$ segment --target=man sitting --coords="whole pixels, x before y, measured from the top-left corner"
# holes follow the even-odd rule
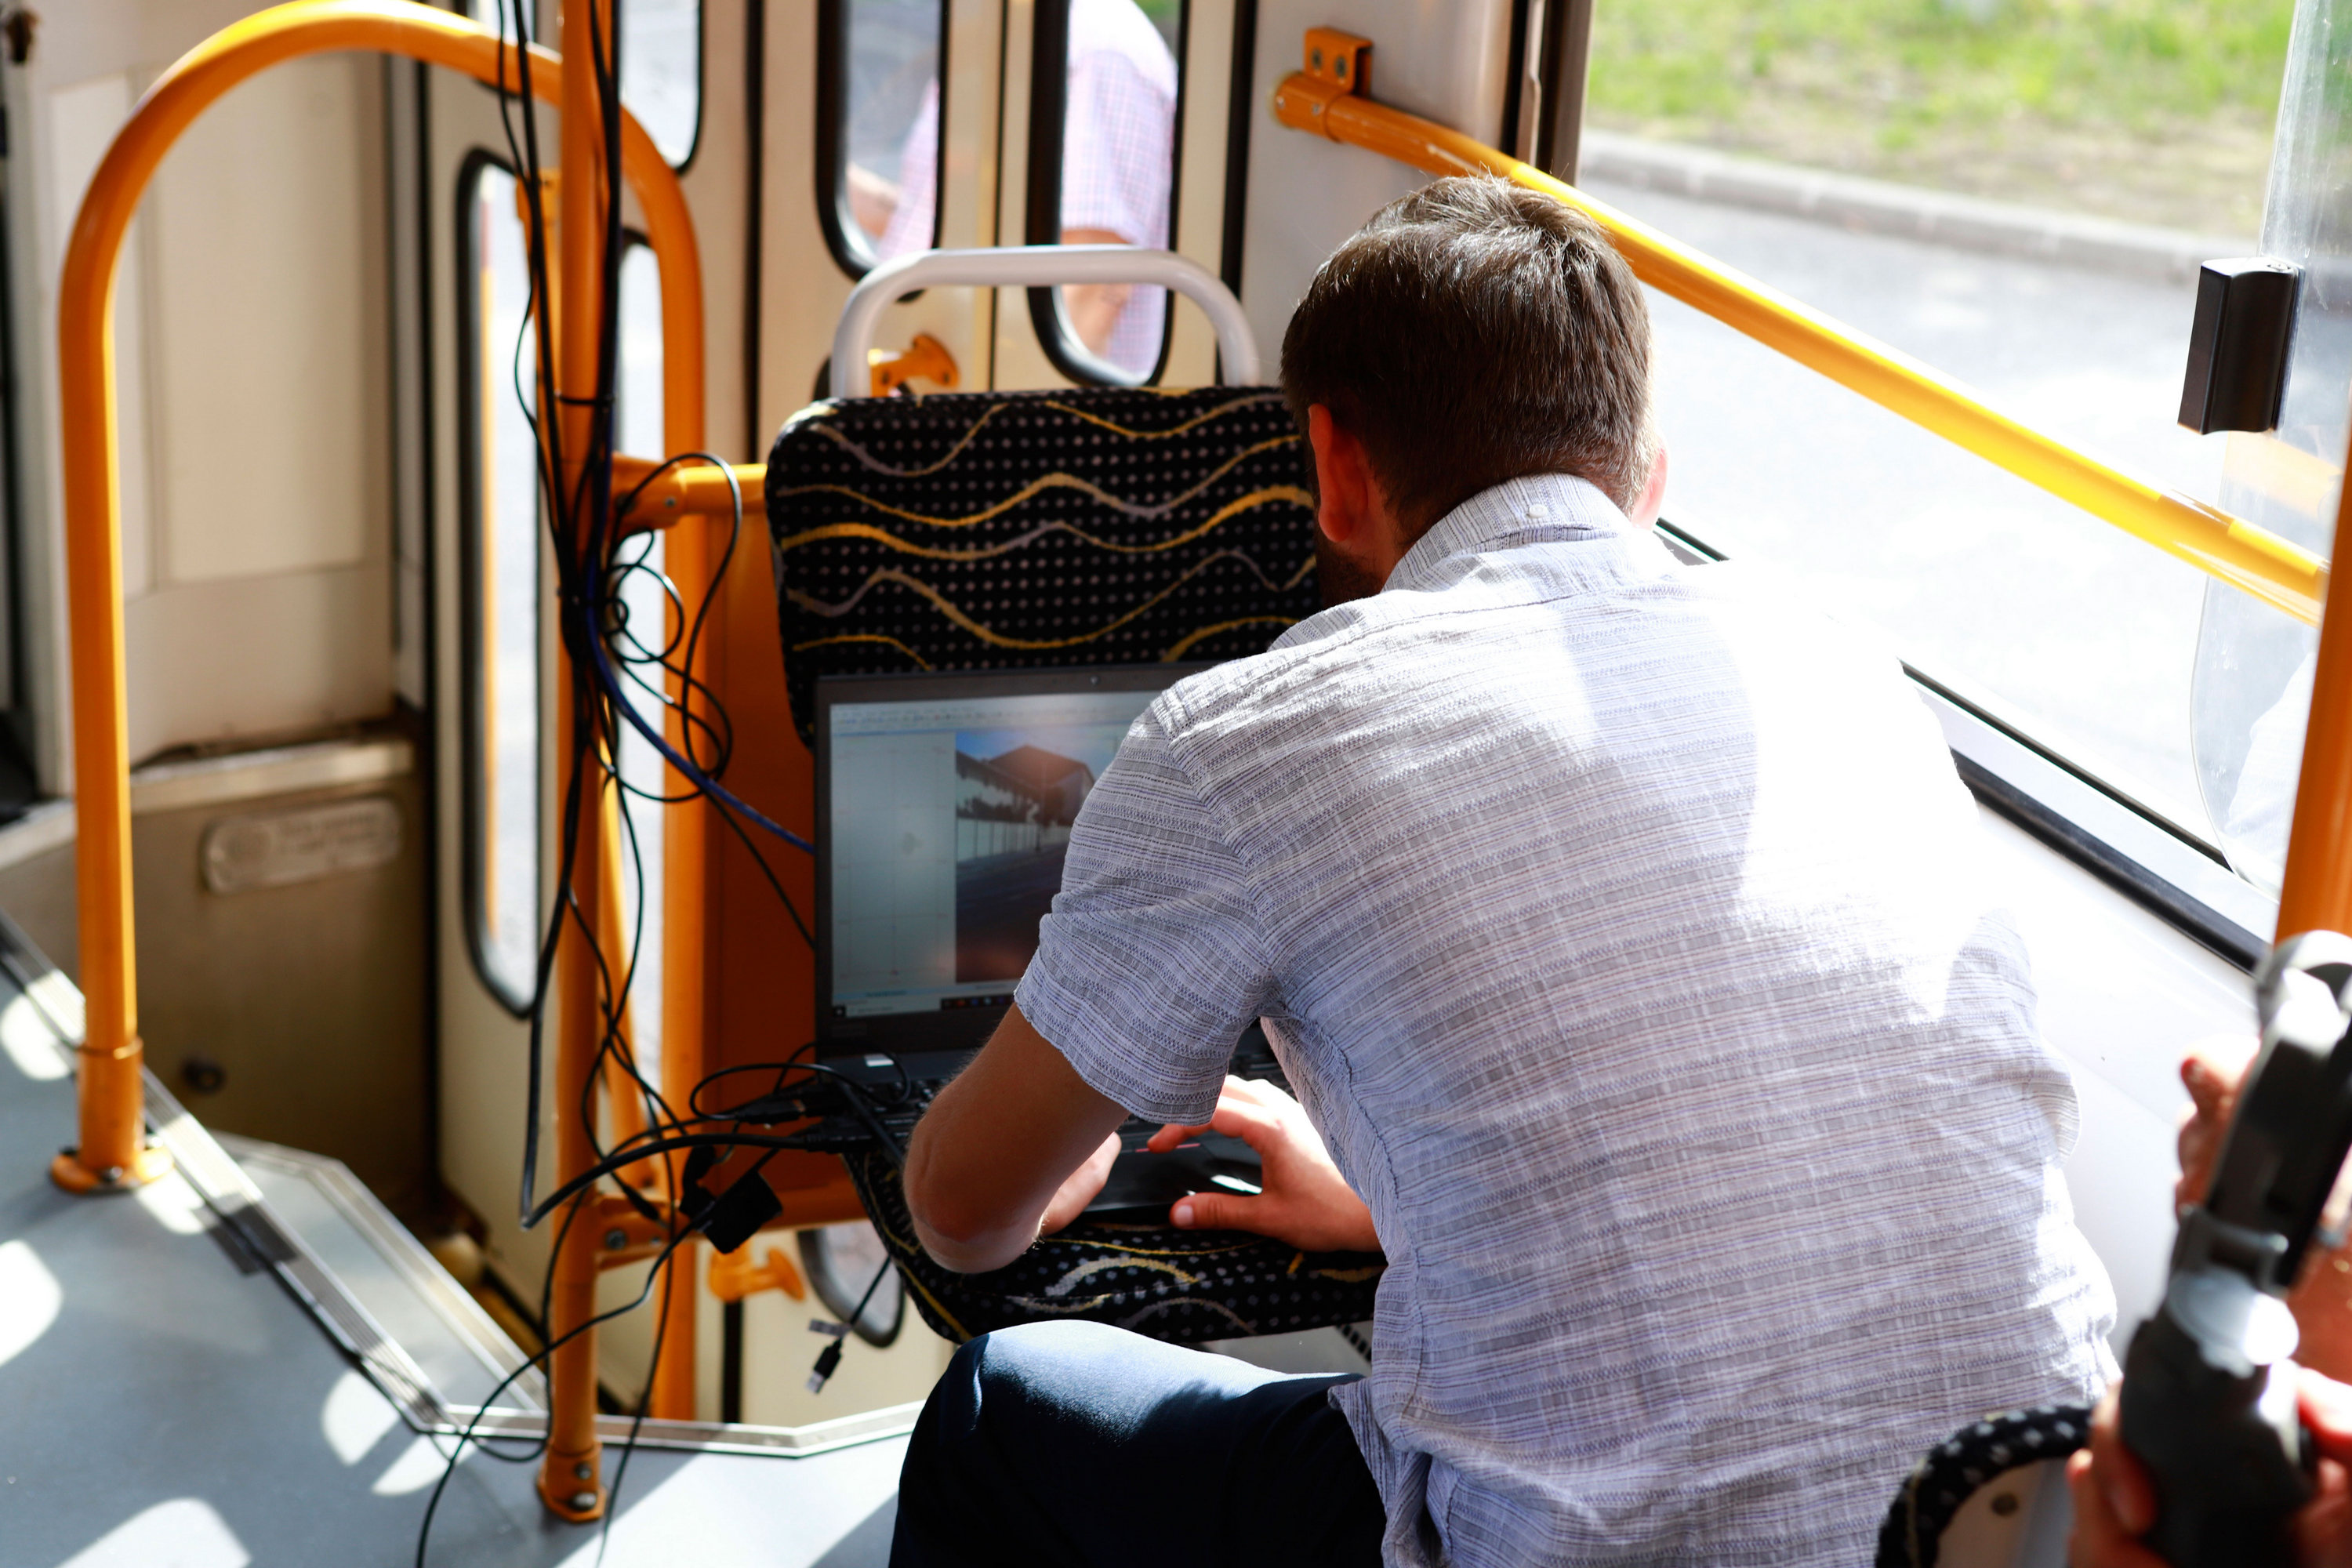
[[[1038,1323],[965,1345],[926,1407],[906,1459],[893,1563],[1856,1563],[1916,1453],[1971,1412],[2095,1394],[2109,1373],[2110,1290],[2074,1226],[2060,1169],[2076,1127],[2070,1081],[2039,1041],[2024,952],[1982,883],[1977,814],[1926,710],[1892,658],[1735,564],[1680,567],[1651,533],[1666,472],[1650,414],[1650,332],[1642,292],[1600,228],[1570,209],[1496,181],[1456,178],[1393,203],[1326,261],[1286,332],[1282,379],[1314,458],[1321,580],[1334,603],[1267,651],[1182,680],[1139,720],[1076,821],[1062,889],[1005,1024],[916,1131],[905,1186],[924,1245],[948,1268],[995,1269],[1079,1212],[1099,1187],[1128,1112],[1244,1135],[1265,1158],[1265,1194],[1180,1202],[1174,1223],[1249,1229],[1313,1249],[1376,1247],[1386,1255],[1369,1376],[1291,1378],[1097,1326]],[[1235,1037],[1260,1016],[1304,1105],[1223,1078]]]

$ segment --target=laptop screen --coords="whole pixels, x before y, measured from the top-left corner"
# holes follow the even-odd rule
[[[1202,666],[1164,666],[956,675],[827,678],[817,684],[820,795],[820,1040],[831,1051],[953,1049],[981,1043],[1010,1000],[1037,942],[1039,922],[1058,889],[1072,825],[1092,785],[1108,765],[1130,725],[1165,687]]]

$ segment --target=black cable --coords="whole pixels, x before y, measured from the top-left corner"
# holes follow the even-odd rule
[[[808,1384],[811,1394],[819,1393],[837,1369],[849,1336],[856,1331],[857,1324],[880,1283],[892,1271],[893,1264],[887,1255],[884,1261],[841,1326],[843,1331],[823,1350],[813,1367]]]
[[[587,3],[589,65],[599,91],[604,209],[599,239],[596,363],[587,395],[571,396],[557,383],[548,214],[530,47],[522,0],[497,0],[497,90],[501,126],[524,198],[527,290],[509,378],[533,439],[535,476],[551,537],[560,641],[568,657],[572,742],[565,754],[555,896],[535,958],[529,1035],[526,1127],[518,1215],[527,1230],[568,1204],[541,1289],[541,1333],[551,1322],[554,1262],[594,1184],[631,1165],[659,1158],[669,1164],[673,1202],[682,1187],[672,1156],[697,1148],[764,1148],[752,1176],[781,1149],[802,1146],[793,1137],[743,1133],[741,1119],[701,1115],[697,1100],[717,1074],[688,1091],[684,1118],[644,1072],[626,1020],[642,959],[648,902],[644,847],[630,800],[678,804],[700,795],[746,848],[805,942],[814,945],[809,926],[745,823],[813,854],[814,844],[763,815],[720,782],[733,755],[735,730],[722,700],[696,670],[709,615],[743,532],[744,495],[730,466],[709,452],[672,455],[619,498],[613,481],[619,365],[619,278],[624,251],[620,84],[624,42],[620,0]],[[535,1202],[549,998],[568,920],[592,963],[600,1034],[574,1114],[594,1156],[590,1170],[542,1203]],[[715,569],[690,609],[673,580],[650,563],[651,540],[627,556],[625,522],[648,483],[680,463],[716,465],[730,488],[730,531]],[[622,801],[620,833],[638,900],[620,952],[606,953],[599,938],[602,910],[584,908],[575,883],[585,826],[601,834],[605,789]],[[646,1128],[604,1150],[597,1128],[597,1090],[615,1063],[643,1106]],[[621,736],[634,729],[685,784],[681,794],[636,786],[622,776]],[[819,1063],[786,1063],[771,1092],[780,1094],[792,1069],[838,1079],[850,1110],[902,1159],[869,1090]],[[666,1245],[635,1300],[566,1331],[499,1383],[485,1409],[525,1370],[585,1331],[640,1305],[690,1227]],[[422,1563],[436,1509],[467,1444],[516,1463],[544,1453],[545,1440],[517,1455],[475,1436],[480,1412],[464,1429],[428,1504],[416,1551]],[[631,626],[625,595],[639,572],[654,578],[667,624],[657,637]],[[613,1487],[615,1497],[648,1405],[667,1323],[665,1311],[635,1421]],[[565,410],[586,410],[585,447],[566,453]],[[619,1189],[642,1214],[673,1224],[625,1179]],[[639,704],[678,715],[678,746]],[[911,1090],[903,1070],[887,1110],[905,1102]],[[527,384],[522,362],[527,332],[533,363]],[[515,78],[507,76],[508,47],[516,55]]]
[[[665,1342],[671,1299],[676,1287],[674,1272],[664,1277],[662,1295],[650,1353],[646,1382],[607,1493],[595,1563],[601,1568],[609,1542],[613,1521],[619,1510],[619,1501],[627,1471],[645,1422]],[[662,1272],[658,1263],[654,1272]]]
[[[696,1233],[689,1228],[672,1238],[655,1260],[645,1285],[632,1300],[592,1316],[528,1357],[497,1384],[461,1430],[428,1501],[419,1533],[415,1561],[417,1568],[425,1566],[432,1523],[446,1487],[469,1444],[489,1453],[488,1439],[477,1439],[476,1429],[495,1402],[525,1372],[575,1338],[642,1305],[652,1293],[654,1282],[677,1248]],[[552,1415],[550,1411],[550,1434],[536,1440],[536,1448],[542,1452],[551,1436]]]

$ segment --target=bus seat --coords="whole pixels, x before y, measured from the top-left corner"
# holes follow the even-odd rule
[[[1118,388],[855,398],[816,404],[786,425],[772,447],[765,487],[788,691],[795,725],[813,742],[815,681],[823,675],[1219,659],[1260,651],[1285,628],[1316,611],[1312,508],[1298,437],[1278,390],[1231,386],[1174,392]],[[942,1270],[916,1244],[895,1166],[879,1150],[845,1156],[862,1200],[929,1324],[951,1341],[1045,1318],[1093,1320],[1181,1344],[1289,1331],[1369,1320],[1383,1260],[1369,1255],[1309,1256],[1267,1238],[1086,1219],[1041,1242],[1006,1269],[973,1278]]]
[[[2066,1458],[2087,1440],[2090,1413],[2086,1406],[2053,1405],[1989,1415],[1959,1429],[1919,1460],[1899,1490],[1882,1527],[1875,1564],[1885,1568],[2063,1568],[2073,1510],[2063,1475]]]
[[[814,685],[820,675],[1216,659],[1259,651],[1286,627],[1317,610],[1311,502],[1297,436],[1278,390],[1258,386],[1179,391],[1094,389],[847,399],[816,404],[786,424],[771,450],[766,491],[791,709],[803,740],[813,740]]]

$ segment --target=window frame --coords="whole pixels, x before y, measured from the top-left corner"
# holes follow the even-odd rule
[[[532,989],[516,993],[500,973],[493,954],[488,902],[487,781],[490,752],[484,614],[488,588],[481,564],[492,520],[485,515],[484,487],[489,472],[487,413],[475,367],[485,324],[484,302],[478,298],[479,257],[473,217],[480,203],[482,174],[492,169],[519,183],[520,177],[501,155],[476,146],[462,160],[457,175],[455,232],[458,270],[454,300],[458,365],[455,453],[457,479],[458,674],[460,719],[460,899],[467,954],[485,990],[511,1016],[526,1019],[532,1010]],[[543,925],[543,824],[534,821],[532,889],[535,931]],[[543,738],[533,760],[533,799],[543,800],[546,785]],[[535,564],[534,604],[545,584]],[[538,520],[534,517],[534,563],[538,561]],[[543,624],[534,620],[534,638],[543,638]],[[542,704],[543,691],[533,691],[534,709]]]
[[[848,187],[849,146],[847,118],[850,110],[849,66],[850,26],[847,12],[854,0],[818,0],[814,172],[817,215],[826,247],[836,265],[854,281],[861,279],[879,263],[873,243],[853,216]],[[940,236],[946,189],[946,135],[949,120],[949,65],[952,0],[936,0],[940,18],[935,72],[940,92],[939,144],[934,157],[933,224],[927,248],[936,248]]]
[[[1036,0],[1034,11],[1023,243],[1034,245],[1060,245],[1064,142],[1066,133],[1069,12],[1072,0]],[[1079,385],[1136,387],[1158,384],[1166,371],[1173,339],[1176,293],[1168,289],[1158,358],[1146,374],[1130,374],[1096,356],[1077,340],[1059,287],[1035,287],[1026,290],[1031,322],[1040,346],[1055,370]],[[1179,235],[1183,152],[1190,92],[1188,62],[1194,0],[1176,0],[1181,8],[1174,48],[1178,78],[1171,140],[1168,229],[1171,249]]]

